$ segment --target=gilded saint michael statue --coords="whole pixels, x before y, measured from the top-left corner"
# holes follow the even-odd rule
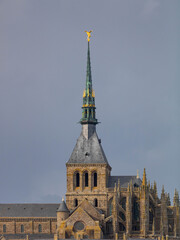
[[[89,31],[85,31],[87,34],[87,41],[89,42],[90,41],[91,33],[92,31],[87,32]]]

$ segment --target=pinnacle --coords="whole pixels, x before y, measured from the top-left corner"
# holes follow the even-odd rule
[[[144,167],[143,177],[142,184],[143,186],[147,186],[147,182],[146,173],[146,169]]]
[[[174,206],[179,205],[179,195],[177,189],[175,189],[173,201],[174,202]]]

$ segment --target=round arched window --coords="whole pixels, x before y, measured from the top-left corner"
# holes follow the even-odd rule
[[[79,231],[83,230],[85,226],[83,222],[81,221],[77,221],[74,225],[74,227],[75,231]]]

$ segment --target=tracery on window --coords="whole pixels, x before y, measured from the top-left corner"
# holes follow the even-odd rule
[[[76,223],[75,221],[74,228],[75,231],[80,231],[84,229],[85,227],[84,223],[81,221],[77,221]]]

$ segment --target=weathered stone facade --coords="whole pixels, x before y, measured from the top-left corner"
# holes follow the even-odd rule
[[[100,236],[106,238],[122,238],[123,234],[132,238],[142,237],[149,238],[153,238],[169,236],[169,238],[177,238],[180,236],[179,219],[179,200],[177,192],[175,194],[174,201],[174,205],[170,206],[168,194],[165,193],[163,188],[160,200],[157,195],[156,182],[153,186],[148,183],[147,182],[145,169],[144,172],[142,181],[136,176],[120,176],[114,186],[108,187],[108,183],[111,178],[111,169],[108,164],[67,164],[67,184],[66,203],[70,212],[58,227],[57,232],[59,238],[87,238],[98,239]],[[74,229],[75,222],[83,222],[84,228],[78,231]],[[93,187],[93,173],[97,172],[97,186]],[[73,175],[79,173],[79,186],[76,188],[76,177]],[[88,186],[84,186],[86,181],[84,173],[88,173]],[[95,226],[98,227],[99,231],[95,230]],[[129,182],[124,181],[125,177]],[[123,184],[120,183],[122,179]]]
[[[0,234],[5,234],[3,235],[10,234],[55,234],[56,232],[57,219],[55,218],[24,218],[20,217],[18,218],[0,218]],[[41,226],[41,230],[39,232],[39,226]],[[3,228],[3,226],[7,226]],[[6,227],[6,231],[5,229]]]

